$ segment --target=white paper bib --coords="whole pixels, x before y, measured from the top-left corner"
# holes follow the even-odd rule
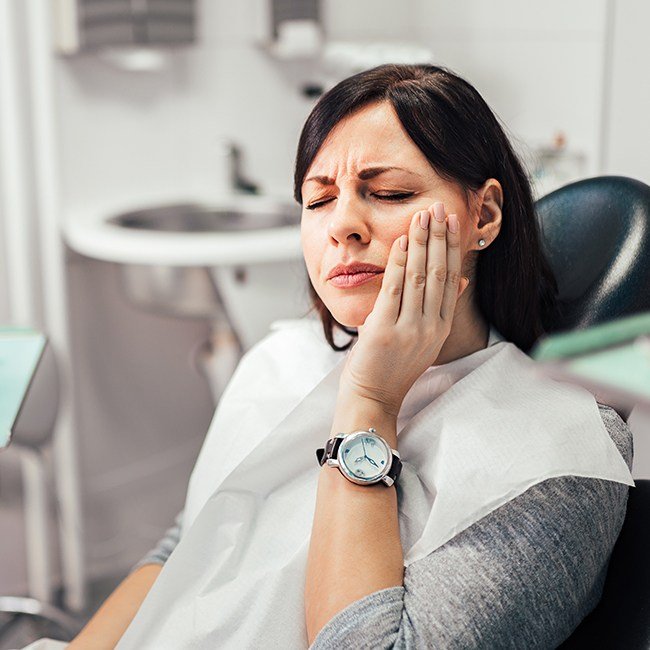
[[[345,353],[336,353],[325,343],[320,325],[303,320],[274,332],[247,353],[224,392],[190,482],[181,541],[168,560],[117,648],[121,650],[201,648],[243,650],[249,648],[308,648],[304,611],[304,583],[319,471],[315,451],[329,436]],[[536,374],[534,362],[513,344],[500,340],[492,327],[489,347],[450,363],[429,368],[414,385],[402,405],[409,418],[402,425],[398,419],[398,446],[404,466],[397,486],[400,530],[405,567],[424,557],[482,517],[546,478],[564,475],[590,476],[634,485],[629,469],[606,431],[594,398],[586,389]]]

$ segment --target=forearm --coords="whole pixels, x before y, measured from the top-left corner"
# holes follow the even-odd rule
[[[338,469],[324,464],[320,472],[314,518],[308,556],[305,592],[305,612],[309,643],[311,644],[323,626],[345,607],[361,598],[378,590],[403,584],[403,552],[400,539],[396,488],[382,483],[370,486],[355,485],[342,476]],[[397,441],[396,416],[388,413],[375,402],[359,398],[339,398],[330,436],[372,426],[395,449]]]
[[[68,646],[69,650],[80,650],[84,649],[101,650],[114,648],[134,617],[161,570],[163,566],[154,564],[149,564],[139,568],[124,579],[112,593],[82,630]]]

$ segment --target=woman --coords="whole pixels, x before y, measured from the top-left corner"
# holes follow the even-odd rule
[[[307,120],[299,142],[295,173],[295,199],[302,204],[301,238],[313,302],[322,322],[324,337],[337,359],[344,355],[329,438],[371,425],[393,451],[401,448],[403,406],[427,373],[482,359],[489,348],[512,344],[525,353],[550,324],[557,309],[555,281],[541,249],[528,179],[496,118],[474,88],[449,70],[429,65],[383,65],[348,78],[323,95]],[[400,482],[362,485],[325,462],[319,471],[304,584],[304,644],[314,648],[493,648],[506,647],[553,648],[565,640],[600,598],[608,560],[624,519],[628,489],[624,478],[608,480],[569,472],[532,483],[407,567],[399,500]],[[69,647],[113,647],[136,615],[166,561],[181,535],[181,517],[157,550],[139,563]],[[631,431],[612,408],[598,404],[598,413],[611,439],[629,468],[632,460]],[[189,548],[210,491],[183,523],[181,547]],[[215,636],[219,647],[237,647],[231,638]],[[147,614],[162,626],[165,618],[151,606]],[[352,339],[340,347],[334,339],[344,332]],[[250,354],[242,360],[239,371],[252,362]]]

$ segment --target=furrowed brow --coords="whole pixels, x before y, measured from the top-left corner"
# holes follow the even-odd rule
[[[403,171],[414,175],[421,176],[415,172],[404,168],[393,166],[382,166],[380,167],[372,167],[361,170],[358,174],[358,178],[361,180],[368,180],[373,178],[388,171],[395,170]],[[336,180],[330,177],[317,175],[307,178],[304,182],[314,181],[323,185],[334,185]]]

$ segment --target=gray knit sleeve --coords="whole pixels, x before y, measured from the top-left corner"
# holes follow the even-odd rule
[[[145,556],[130,569],[129,573],[132,573],[141,567],[147,564],[157,564],[164,565],[170,555],[177,545],[180,540],[182,523],[184,510],[181,510],[177,515],[173,526],[167,529],[163,536],[158,542],[155,547],[148,551]]]
[[[405,568],[404,585],[380,590],[358,600],[339,612],[322,628],[311,646],[310,650],[381,649],[479,649],[521,648],[532,649],[555,648],[567,638],[600,599],[611,552],[624,521],[628,492],[628,485],[607,480],[563,475],[540,482],[486,516],[425,557]],[[612,439],[630,468],[632,464],[632,431],[612,408],[599,404],[600,415]]]

